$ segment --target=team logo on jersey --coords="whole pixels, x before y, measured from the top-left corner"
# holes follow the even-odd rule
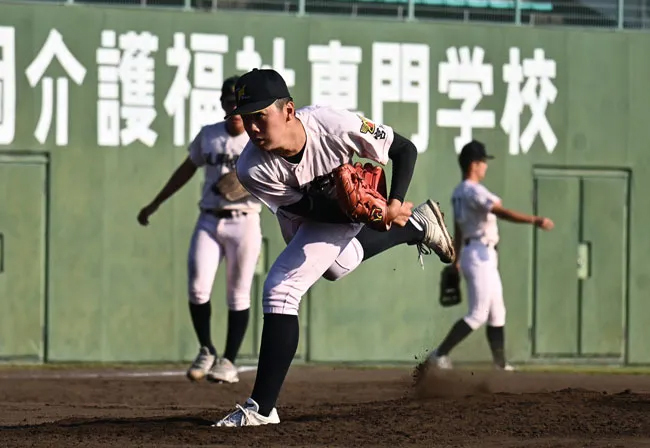
[[[365,134],[366,133],[374,134],[375,133],[376,125],[371,121],[364,117],[360,115],[358,115],[362,122],[360,130],[360,132]]]

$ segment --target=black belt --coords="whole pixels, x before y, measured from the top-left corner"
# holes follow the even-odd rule
[[[220,219],[229,219],[238,216],[246,216],[247,212],[236,210],[222,210],[202,209],[203,212],[211,215],[216,217]]]
[[[483,244],[488,247],[492,246],[492,245],[483,243],[480,238],[467,238],[465,239],[464,240],[464,245],[467,246],[473,241],[477,241],[482,243]],[[498,252],[498,244],[493,245],[493,246],[496,252],[497,250]]]

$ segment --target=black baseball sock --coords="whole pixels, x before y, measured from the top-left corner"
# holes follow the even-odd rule
[[[487,326],[486,331],[488,341],[493,357],[494,363],[500,367],[505,367],[504,333],[504,328],[502,325],[501,327]]]
[[[437,356],[445,356],[457,345],[464,339],[473,331],[470,326],[466,323],[464,319],[459,319],[454,325],[451,329],[442,343],[438,346],[437,351]]]
[[[211,354],[217,356],[217,353],[211,339],[210,325],[211,313],[211,302],[209,301],[203,304],[194,304],[190,302],[189,306],[192,321],[196,335],[201,346],[204,346],[209,348]]]
[[[226,343],[224,357],[233,363],[234,363],[237,356],[247,328],[249,320],[250,309],[237,311],[229,310],[228,317],[228,325]]]
[[[264,319],[258,365],[254,388],[251,397],[259,406],[259,413],[267,417],[275,405],[287,373],[297,350],[299,338],[299,325],[298,316],[277,314],[264,314]]]
[[[389,231],[385,232],[376,231],[366,226],[365,225],[356,237],[363,247],[364,253],[364,261],[390,248],[400,244],[414,244],[422,240],[425,231],[419,229],[409,220],[405,226],[401,227],[396,225],[392,225]]]

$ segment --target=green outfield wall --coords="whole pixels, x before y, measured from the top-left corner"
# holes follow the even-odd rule
[[[451,219],[449,195],[459,180],[455,151],[470,137],[484,141],[495,156],[485,184],[503,199],[505,207],[551,216],[557,227],[552,233],[535,232],[531,227],[501,223],[500,264],[508,313],[507,349],[514,362],[542,361],[650,363],[647,289],[650,284],[648,220],[650,113],[650,34],[467,24],[411,23],[256,14],[155,11],[25,4],[0,6],[0,359],[63,361],[150,361],[191,359],[197,352],[186,300],[186,254],[196,215],[202,174],[160,209],[147,229],[137,225],[136,216],[186,155],[186,146],[202,124],[223,119],[218,100],[223,78],[261,65],[274,67],[284,75],[298,104],[329,103],[357,111],[412,138],[421,153],[408,198],[417,204],[429,197],[440,202]],[[466,311],[466,304],[445,310],[437,304],[440,264],[435,256],[425,258],[424,270],[419,267],[415,247],[400,247],[369,261],[340,282],[319,281],[302,302],[299,358],[315,361],[411,361],[444,336],[450,325]],[[261,330],[260,293],[265,271],[284,245],[273,217],[264,210],[265,251],[258,266],[254,302],[255,315],[241,355],[255,359]],[[225,334],[224,269],[219,269],[214,292],[214,340],[221,351]],[[483,361],[489,357],[483,329],[454,352],[455,361]]]

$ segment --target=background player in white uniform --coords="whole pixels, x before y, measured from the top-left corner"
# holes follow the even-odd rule
[[[248,325],[251,287],[262,241],[260,222],[261,203],[251,196],[231,201],[227,200],[217,186],[219,181],[226,175],[236,176],[234,170],[236,161],[249,139],[244,129],[241,117],[233,116],[226,120],[203,127],[189,146],[189,155],[177,169],[153,201],[139,212],[138,221],[143,225],[147,225],[149,216],[153,214],[163,202],[175,193],[191,179],[199,167],[204,167],[205,174],[199,216],[191,239],[188,257],[188,289],[190,314],[200,346],[199,353],[187,373],[188,378],[195,381],[207,377],[210,381],[231,383],[239,380],[237,370],[234,364]],[[219,357],[211,339],[210,319],[211,315],[210,295],[218,266],[224,257],[226,261],[228,321],[226,342],[223,357]],[[238,77],[232,77],[224,81],[221,99],[222,107],[227,114],[236,107],[234,87]]]
[[[513,368],[506,362],[504,350],[504,327],[506,320],[506,312],[500,275],[498,269],[497,245],[499,241],[497,217],[516,223],[532,224],[545,230],[551,230],[555,224],[548,218],[523,214],[504,208],[501,199],[480,183],[484,179],[487,168],[487,160],[494,158],[486,153],[485,146],[480,142],[474,140],[464,146],[458,159],[462,174],[462,181],[453,192],[451,200],[454,212],[455,230],[454,239],[456,258],[454,263],[466,280],[469,310],[466,316],[457,321],[441,344],[430,355],[428,360],[440,368],[447,369],[453,367],[448,354],[452,349],[472,332],[487,323],[486,329],[488,342],[496,368],[509,370]]]
[[[299,334],[298,314],[301,298],[320,277],[333,281],[350,273],[364,260],[398,244],[416,245],[420,251],[435,251],[443,262],[450,263],[453,259],[453,245],[437,204],[429,200],[412,210],[412,204],[404,200],[413,173],[417,151],[412,143],[385,125],[376,125],[369,120],[344,110],[312,106],[296,110],[285,82],[275,70],[254,70],[240,77],[236,87],[238,107],[234,113],[243,115],[244,125],[251,139],[237,163],[237,173],[243,185],[276,215],[287,245],[269,270],[263,289],[264,321],[257,374],[252,394],[245,404],[218,422],[215,426],[252,426],[280,423],[275,404],[286,375],[297,349]],[[384,165],[391,159],[393,168],[390,186],[387,217],[391,225],[389,232],[378,232],[358,223],[353,223],[343,214],[336,201],[331,182],[331,172],[340,165],[351,161],[354,153]]]

